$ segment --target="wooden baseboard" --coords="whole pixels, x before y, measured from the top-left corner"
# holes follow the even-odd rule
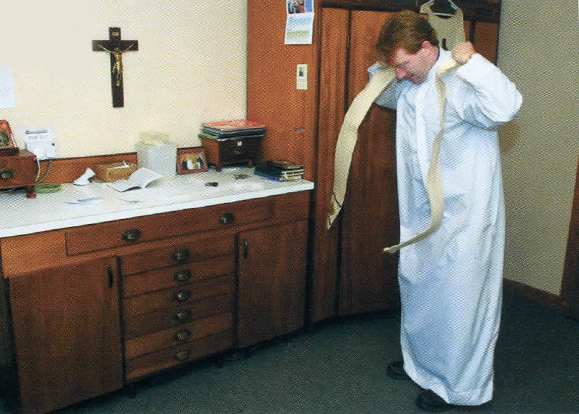
[[[504,279],[504,288],[505,290],[516,294],[528,300],[562,312],[566,312],[562,299],[560,296],[549,292],[543,291],[534,287],[518,282],[506,279]]]

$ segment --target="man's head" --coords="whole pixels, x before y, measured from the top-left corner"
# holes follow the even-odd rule
[[[419,15],[411,11],[402,11],[386,23],[382,29],[376,47],[381,62],[395,69],[398,80],[407,79],[416,84],[421,83],[425,80],[430,70],[438,58],[438,41],[435,31],[426,20]]]

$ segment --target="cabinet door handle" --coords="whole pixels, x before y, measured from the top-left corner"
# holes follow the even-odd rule
[[[187,329],[183,329],[183,330],[177,332],[174,337],[175,341],[180,342],[184,342],[188,340],[191,336],[191,331]]]
[[[189,249],[185,248],[177,251],[173,253],[173,259],[178,262],[183,262],[189,260],[190,256],[190,252]]]
[[[183,302],[188,300],[190,298],[191,292],[188,290],[181,290],[175,294],[175,300],[179,302]]]
[[[221,216],[219,220],[220,224],[229,225],[234,223],[235,221],[235,215],[232,213],[225,213],[225,214]]]
[[[183,310],[178,310],[175,314],[175,318],[176,320],[181,322],[186,320],[190,318],[191,316],[191,311],[188,309],[181,309]]]
[[[248,258],[249,254],[249,243],[246,238],[245,240],[244,238],[243,243],[243,256],[244,258]]]
[[[188,269],[182,269],[174,273],[174,280],[179,283],[186,282],[190,280],[192,276],[191,271]]]
[[[181,350],[175,354],[175,359],[180,362],[188,360],[191,354],[191,351],[189,350]]]
[[[108,280],[108,284],[109,288],[113,288],[114,286],[114,275],[113,271],[111,267],[109,267],[107,268]]]
[[[141,238],[142,232],[138,229],[129,229],[131,230],[127,230],[122,236],[122,240],[129,242],[133,242],[137,241]]]

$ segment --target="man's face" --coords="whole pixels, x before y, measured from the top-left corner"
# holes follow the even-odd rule
[[[429,72],[432,67],[432,63],[428,59],[431,46],[427,41],[424,46],[417,52],[413,54],[402,48],[397,48],[393,54],[389,65],[395,70],[396,78],[399,80],[407,79],[415,84],[419,84],[425,81]]]

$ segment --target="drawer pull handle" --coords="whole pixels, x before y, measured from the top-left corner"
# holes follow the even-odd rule
[[[109,288],[113,288],[114,286],[114,274],[112,269],[110,266],[107,268],[108,280],[108,284]]]
[[[188,309],[181,309],[183,310],[178,310],[175,314],[175,319],[178,321],[184,321],[190,318],[191,316],[191,311]]]
[[[122,236],[122,240],[129,242],[133,242],[138,241],[141,237],[142,234],[140,230],[136,229],[129,229],[131,230],[127,230]]]
[[[189,281],[191,279],[192,275],[190,270],[188,269],[183,269],[174,273],[174,279],[176,282],[180,282],[180,283]]]
[[[7,168],[0,170],[0,178],[3,180],[8,180],[13,178],[16,177],[16,174],[14,170]]]
[[[181,290],[175,294],[175,300],[179,302],[183,302],[188,300],[190,298],[191,292],[188,290]]]
[[[173,259],[178,262],[183,262],[189,260],[190,256],[190,252],[189,249],[185,248],[186,249],[181,249],[173,253]]]
[[[247,239],[244,239],[243,242],[243,258],[248,258],[249,254],[249,243]]]
[[[232,213],[226,213],[222,216],[221,216],[219,220],[220,224],[229,225],[234,223],[235,221],[235,215]]]
[[[175,359],[180,362],[188,360],[190,358],[191,352],[190,350],[181,350],[175,354]]]
[[[183,329],[185,330],[178,331],[175,335],[175,337],[174,337],[177,342],[184,342],[188,340],[191,336],[191,331],[187,329]]]

